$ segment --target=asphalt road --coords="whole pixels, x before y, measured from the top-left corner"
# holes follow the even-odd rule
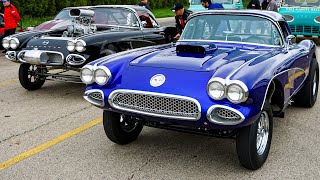
[[[256,171],[250,171],[241,167],[238,161],[235,148],[235,141],[231,139],[222,139],[150,128],[145,127],[137,140],[129,145],[121,146],[110,142],[104,133],[101,121],[102,111],[86,102],[82,97],[85,86],[81,84],[75,84],[60,82],[46,82],[42,89],[35,91],[27,91],[19,85],[17,72],[20,65],[7,61],[0,53],[0,167],[5,164],[9,167],[0,171],[0,179],[130,179],[280,179],[320,179],[320,173],[320,99],[312,109],[289,107],[285,112],[285,119],[275,118],[272,147],[268,158],[264,166]],[[320,58],[320,46],[316,53]]]

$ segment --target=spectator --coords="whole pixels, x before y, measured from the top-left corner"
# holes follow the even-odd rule
[[[175,16],[177,32],[176,37],[175,35],[174,39],[179,39],[182,32],[186,24],[187,17],[193,12],[189,10],[185,10],[182,4],[178,2],[179,3],[175,3],[171,10],[175,12]]]
[[[225,8],[221,5],[223,4],[217,3],[212,3],[211,0],[201,0],[201,3],[203,7],[208,8],[208,10],[220,9],[224,9]]]
[[[248,5],[247,8],[248,9],[261,9],[260,2],[259,0],[251,0]]]
[[[136,5],[142,6],[149,10],[150,11],[152,11],[150,7],[147,3],[148,3],[148,0],[141,0],[141,2]]]
[[[269,3],[269,1],[268,0],[264,0],[261,4],[261,6],[262,10],[266,10]]]
[[[10,0],[2,0],[4,8],[4,25],[5,31],[4,36],[8,36],[14,34],[18,25],[18,22],[20,22],[20,16],[18,12],[18,11],[15,6],[10,3]]]
[[[278,12],[278,8],[277,4],[275,0],[270,0],[270,1],[266,9],[266,10],[271,11],[273,11]]]

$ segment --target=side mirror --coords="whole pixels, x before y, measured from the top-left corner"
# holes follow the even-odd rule
[[[287,46],[288,46],[292,45],[296,43],[296,37],[293,35],[288,35],[286,39],[286,42]]]
[[[145,21],[141,21],[142,27],[146,27],[147,26],[147,22]]]

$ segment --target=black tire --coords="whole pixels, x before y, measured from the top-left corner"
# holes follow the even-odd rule
[[[19,72],[19,80],[21,85],[26,89],[32,91],[30,90],[35,90],[40,89],[43,85],[45,81],[45,77],[43,76],[38,75],[37,73],[39,69],[37,66],[28,64],[26,63],[24,63],[20,65]]]
[[[316,58],[313,58],[310,67],[310,72],[303,86],[300,90],[293,98],[293,103],[291,103],[295,106],[302,107],[313,107],[317,99],[319,82],[319,67]]]
[[[137,122],[132,119],[132,117],[128,117],[124,115],[117,113],[109,111],[104,111],[103,116],[103,124],[105,132],[108,138],[115,143],[122,145],[127,144],[136,140],[143,128],[142,124]],[[125,122],[129,124],[129,129],[124,126]],[[123,120],[121,123],[121,118],[123,118]]]
[[[268,102],[266,102],[260,116],[259,117],[256,122],[248,126],[241,128],[238,133],[236,139],[236,148],[238,157],[240,162],[242,166],[248,169],[254,170],[258,169],[263,165],[266,160],[268,156],[271,144],[272,137],[273,123],[273,116],[271,107]],[[268,121],[267,125],[263,127],[268,127],[268,135],[264,136],[268,138],[266,139],[261,138],[267,143],[261,143],[258,149],[258,135],[257,135],[259,127],[259,121],[264,122],[261,120],[266,120],[265,117],[268,117]],[[262,130],[258,132],[263,132]]]

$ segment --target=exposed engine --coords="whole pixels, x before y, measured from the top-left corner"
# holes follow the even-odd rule
[[[69,13],[71,17],[75,18],[72,21],[72,25],[68,26],[67,30],[63,32],[63,37],[75,37],[82,36],[88,34],[94,33],[98,30],[97,29],[95,25],[93,25],[94,19],[94,11],[92,10],[75,9],[71,9]]]

